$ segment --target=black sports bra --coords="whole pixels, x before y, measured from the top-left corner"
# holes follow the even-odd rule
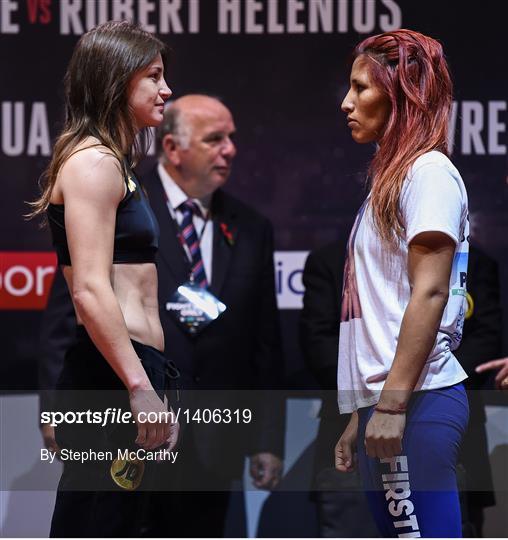
[[[155,256],[158,248],[159,228],[158,223],[148,202],[147,198],[134,174],[129,170],[126,179],[127,193],[118,206],[116,218],[113,259],[113,263],[140,263],[155,262]],[[55,249],[57,253],[58,264],[71,266],[64,220],[64,205],[50,203],[47,210],[48,219]]]

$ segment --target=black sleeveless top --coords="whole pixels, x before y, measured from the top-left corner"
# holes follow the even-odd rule
[[[155,256],[158,248],[159,228],[158,223],[148,202],[147,197],[133,173],[129,169],[126,179],[127,193],[118,206],[116,218],[113,259],[113,263],[142,263],[155,262]],[[49,224],[59,264],[71,266],[71,261],[67,241],[64,217],[64,205],[50,203],[47,210]]]

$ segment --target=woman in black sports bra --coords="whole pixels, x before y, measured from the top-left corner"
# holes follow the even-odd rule
[[[40,199],[34,203],[34,216],[46,212],[57,254],[73,300],[78,322],[76,342],[66,355],[63,371],[58,383],[57,409],[103,411],[109,406],[132,411],[133,421],[126,427],[110,422],[104,427],[86,422],[82,425],[61,424],[55,432],[59,447],[73,449],[115,450],[115,460],[99,460],[80,467],[69,461],[65,462],[52,523],[51,536],[136,536],[135,527],[139,498],[125,492],[143,488],[148,476],[144,462],[118,460],[115,446],[124,445],[122,449],[143,449],[150,451],[169,444],[169,450],[176,444],[178,427],[169,421],[163,398],[165,379],[164,338],[159,316],[157,296],[157,276],[154,261],[158,240],[158,225],[131,167],[142,155],[138,134],[146,128],[162,123],[164,103],[172,94],[164,79],[164,44],[138,26],[125,22],[110,22],[101,25],[83,35],[76,46],[65,77],[66,119],[64,128],[55,144],[53,157],[45,174],[45,186]],[[146,413],[159,413],[160,420],[150,423],[146,422]],[[113,393],[90,394],[92,390],[117,390]]]

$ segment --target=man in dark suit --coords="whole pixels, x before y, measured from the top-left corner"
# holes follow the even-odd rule
[[[337,403],[337,368],[340,308],[346,239],[342,238],[310,253],[306,262],[303,275],[305,291],[300,319],[300,341],[306,364],[315,377],[322,390],[322,405],[320,413],[320,423],[316,443],[314,470],[313,499],[317,505],[319,533],[321,537],[377,537],[377,531],[370,514],[357,472],[345,474],[335,470],[334,461],[334,447],[349,421],[350,415],[339,415]]]
[[[461,495],[463,522],[463,535],[469,537],[481,537],[484,518],[484,508],[495,505],[494,487],[488,449],[486,427],[486,417],[482,395],[480,390],[486,386],[488,375],[476,373],[476,367],[481,363],[500,355],[502,342],[502,314],[497,263],[474,245],[470,245],[468,265],[467,283],[468,305],[461,344],[454,353],[469,377],[464,382],[468,395],[470,410],[469,425],[463,440],[459,458],[464,470],[465,476],[463,488],[466,490]]]
[[[250,456],[250,469],[255,485],[262,489],[271,489],[277,484],[282,468],[284,425],[282,400],[271,400],[269,390],[279,388],[283,370],[273,264],[273,234],[270,222],[255,211],[221,189],[229,177],[236,149],[232,139],[235,129],[231,112],[217,99],[201,95],[189,95],[174,101],[165,113],[165,119],[159,133],[161,152],[160,162],[142,181],[161,229],[158,258],[159,304],[164,332],[166,355],[175,362],[180,372],[181,402],[175,405],[195,411],[206,409],[251,408],[254,420],[250,424],[191,422],[187,424],[181,417],[182,430],[178,467],[171,469],[162,464],[158,487],[162,490],[170,490],[152,497],[148,535],[173,536],[222,536],[231,481],[242,475],[245,455]],[[204,328],[191,328],[179,319],[173,308],[178,303],[174,295],[179,287],[190,282],[205,289],[226,306],[225,311]]]
[[[273,241],[271,224],[251,208],[221,190],[229,176],[236,149],[232,139],[236,128],[230,111],[217,100],[206,96],[190,95],[176,100],[166,113],[160,133],[162,159],[156,169],[143,181],[161,229],[159,253],[159,298],[167,352],[180,369],[183,405],[198,409],[227,407],[231,391],[241,390],[241,396],[233,392],[235,405],[242,402],[249,392],[278,387],[282,376],[282,363],[273,266]],[[240,476],[243,470],[243,455],[251,455],[251,473],[258,488],[272,488],[277,483],[281,468],[283,425],[280,407],[271,410],[267,392],[266,399],[255,404],[253,413],[260,419],[246,440],[244,427],[196,423],[182,426],[182,488],[196,491],[178,494],[171,502],[178,507],[178,523],[172,519],[156,534],[178,536],[222,536],[225,513],[229,496],[227,489],[232,478]],[[175,322],[175,315],[165,308],[175,290],[189,279],[189,258],[180,236],[184,216],[179,208],[188,197],[195,202],[201,215],[194,215],[193,219],[209,289],[228,308],[198,336],[192,336]],[[205,489],[216,493],[197,491]],[[162,496],[159,502],[167,504]]]

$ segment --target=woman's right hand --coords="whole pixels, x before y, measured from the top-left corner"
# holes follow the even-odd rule
[[[347,426],[335,447],[335,468],[340,472],[353,472],[355,469],[355,462],[356,446],[358,427],[358,413],[354,411]]]
[[[152,450],[168,443],[171,448],[175,446],[178,433],[178,425],[174,420],[173,410],[169,411],[150,384],[146,387],[137,389],[130,392],[129,397],[131,410],[136,423],[138,432],[135,443],[147,450]]]

